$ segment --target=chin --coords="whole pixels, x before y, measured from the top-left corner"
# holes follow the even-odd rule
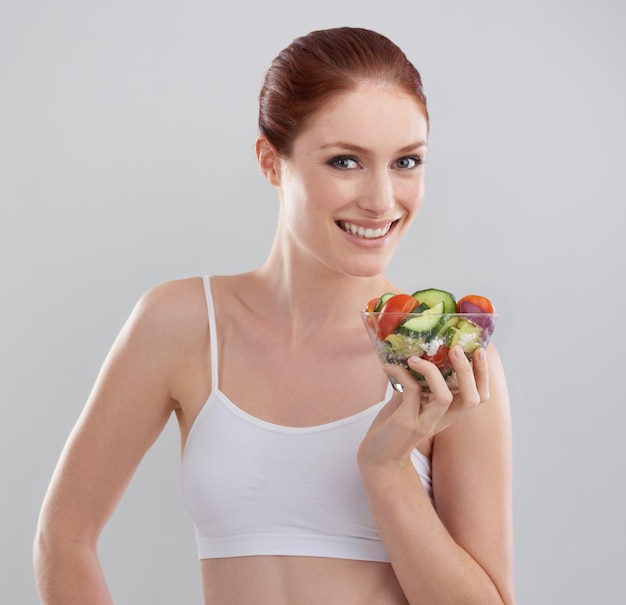
[[[342,272],[353,277],[362,277],[364,278],[380,276],[386,269],[388,265],[388,260],[382,261],[379,262],[369,262],[355,263],[348,267],[341,268]]]

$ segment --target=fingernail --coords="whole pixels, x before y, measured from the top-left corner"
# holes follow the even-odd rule
[[[483,348],[480,348],[476,350],[475,354],[476,358],[479,362],[483,362],[485,359],[485,352]]]
[[[457,345],[453,347],[452,352],[455,358],[459,359],[463,356],[463,352],[460,346],[458,345]]]

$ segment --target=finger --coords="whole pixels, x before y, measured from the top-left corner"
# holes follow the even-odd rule
[[[419,413],[420,405],[422,401],[422,386],[408,370],[402,366],[391,364],[385,364],[383,368],[392,383],[396,382],[401,385],[400,392],[402,392],[403,404],[405,408],[410,408],[410,412],[415,416]]]
[[[425,360],[417,356],[409,357],[408,363],[411,368],[417,372],[423,375],[434,399],[442,400],[449,404],[452,399],[452,395],[444,378],[439,368],[433,363]]]
[[[431,404],[437,399],[427,390],[425,390],[418,380],[405,367],[393,364],[389,364],[384,366],[385,371],[391,380],[399,382],[402,386],[402,402],[401,407],[403,411],[407,413],[407,417],[411,423],[415,423],[417,418],[423,415],[425,406],[438,408]],[[440,412],[435,412],[438,414],[443,414],[447,407],[446,399],[439,398],[438,401],[444,403]],[[435,367],[430,363],[425,361],[424,364]]]
[[[472,363],[474,376],[477,390],[479,394],[481,402],[487,401],[490,396],[489,367],[488,366],[486,350],[482,348],[478,348],[474,353],[472,357]]]
[[[402,366],[390,364],[383,366],[388,375],[403,384],[402,401],[393,414],[402,427],[409,433],[413,435],[411,439],[414,447],[424,439],[432,435],[441,419],[447,411],[449,405],[448,401],[452,398],[451,393],[449,400],[425,392],[420,384],[410,372]],[[423,361],[421,364],[418,360],[410,365],[421,367],[419,373],[423,370],[430,375],[431,371],[428,366],[432,366],[439,375],[439,370],[431,362]]]
[[[448,410],[453,402],[453,396],[439,368],[434,364],[419,357],[411,357],[408,361],[410,367],[424,376],[431,392],[426,401],[422,400],[422,405],[419,414],[419,419],[424,426],[430,425],[432,430]]]
[[[449,356],[457,377],[457,381],[460,395],[462,399],[462,406],[465,408],[477,405],[480,401],[480,395],[478,390],[472,365],[463,351],[461,347],[457,345],[451,348]]]

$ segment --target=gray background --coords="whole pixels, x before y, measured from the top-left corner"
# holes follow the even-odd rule
[[[151,286],[176,277],[248,270],[263,261],[272,238],[277,207],[274,190],[263,182],[255,163],[256,99],[263,74],[275,54],[297,36],[322,27],[354,25],[376,28],[398,43],[421,70],[429,99],[432,122],[425,207],[388,272],[404,288],[443,287],[460,295],[475,291],[491,296],[502,315],[495,337],[508,371],[514,421],[516,570],[519,603],[529,605],[617,603],[626,591],[624,564],[624,398],[622,362],[625,159],[624,8],[620,1],[477,1],[233,2],[218,7],[198,0],[0,1],[0,373],[4,412],[0,430],[2,486],[0,602],[37,603],[31,569],[31,544],[39,506],[62,445],[82,407],[105,354],[136,300]],[[193,532],[179,493],[177,430],[173,421],[147,457],[102,538],[101,557],[117,604],[200,603],[201,595]]]

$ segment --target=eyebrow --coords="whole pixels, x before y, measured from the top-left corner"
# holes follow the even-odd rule
[[[322,150],[330,148],[339,148],[355,152],[361,154],[367,153],[368,150],[352,143],[340,141],[336,141],[320,146]],[[417,142],[409,144],[399,149],[397,153],[401,154],[416,150],[427,145],[427,141],[417,141]]]

